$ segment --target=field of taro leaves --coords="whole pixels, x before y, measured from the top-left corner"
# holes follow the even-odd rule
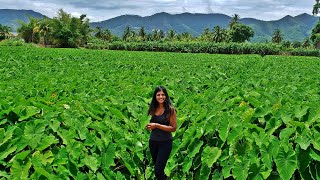
[[[165,171],[173,179],[250,179],[254,180],[267,179],[320,179],[320,59],[309,57],[242,55],[223,55],[116,51],[71,49],[52,49],[29,47],[0,47],[0,179],[154,179],[153,167],[148,148],[149,131],[144,128],[149,121],[147,110],[154,88],[159,85],[166,86],[177,110],[178,129],[173,135],[174,139],[173,149]]]

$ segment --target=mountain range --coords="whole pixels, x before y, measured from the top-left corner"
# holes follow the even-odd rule
[[[161,29],[165,31],[172,29],[178,33],[187,32],[191,33],[193,36],[197,36],[201,34],[205,28],[213,29],[213,27],[218,25],[226,29],[232,17],[222,14],[206,14],[194,13],[170,14],[163,12],[148,16],[143,17],[135,15],[124,15],[99,22],[91,22],[90,25],[94,28],[98,26],[103,28],[107,28],[111,30],[111,32],[119,36],[123,33],[124,29],[128,26],[136,30],[143,26],[147,32],[151,32],[154,29]],[[280,29],[283,35],[285,40],[294,41],[303,41],[305,38],[310,36],[312,29],[318,21],[320,19],[314,16],[304,13],[297,16],[290,16],[288,15],[278,20],[270,21],[265,21],[252,18],[241,18],[240,22],[252,27],[255,33],[254,37],[250,39],[253,42],[261,42],[270,41],[273,33],[275,29]],[[14,32],[19,25],[17,19],[27,22],[28,20],[27,16],[39,18],[45,17],[45,15],[29,10],[0,9],[0,24],[11,26]]]

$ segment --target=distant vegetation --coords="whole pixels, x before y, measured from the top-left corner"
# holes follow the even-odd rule
[[[217,25],[212,28],[205,28],[200,36],[195,37],[189,32],[178,33],[173,29],[166,31],[159,29],[155,29],[151,32],[147,32],[144,27],[134,28],[127,26],[121,36],[114,35],[110,30],[99,27],[92,29],[86,15],[82,15],[79,17],[73,17],[69,14],[61,9],[58,12],[58,16],[51,19],[45,17],[41,19],[30,17],[28,23],[21,21],[18,30],[18,37],[23,39],[27,43],[32,43],[41,45],[45,47],[84,47],[94,49],[113,49],[146,51],[195,52],[214,53],[237,54],[259,54],[263,55],[274,54],[303,55],[308,55],[319,56],[319,51],[312,48],[316,47],[320,48],[320,40],[319,36],[320,28],[320,20],[312,31],[311,37],[307,38],[301,42],[297,41],[292,42],[285,40],[285,34],[279,29],[275,29],[270,40],[266,41],[266,45],[262,45],[254,43],[249,43],[254,34],[253,28],[240,22],[240,17],[236,13],[232,17],[227,28]],[[0,39],[12,38],[12,34],[7,26],[0,26]],[[313,13],[317,13],[318,1],[314,8]],[[273,48],[267,48],[268,46]]]

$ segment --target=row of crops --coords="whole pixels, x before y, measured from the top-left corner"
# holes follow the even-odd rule
[[[166,86],[177,110],[178,130],[173,134],[174,138],[172,154],[164,171],[173,179],[320,179],[320,62],[317,58],[305,57],[242,55],[225,55],[110,51],[74,49],[54,49],[19,47],[0,47],[0,179],[154,179],[153,167],[148,148],[149,131],[144,128],[148,122],[147,109],[155,86],[160,85]]]

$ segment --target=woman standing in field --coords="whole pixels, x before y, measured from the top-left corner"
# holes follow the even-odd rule
[[[158,180],[162,180],[166,179],[166,174],[165,176],[164,170],[172,148],[172,136],[171,132],[175,132],[177,123],[176,122],[176,110],[175,110],[168,94],[166,90],[163,86],[158,86],[160,87],[156,87],[149,107],[148,114],[152,116],[149,124],[147,124],[146,128],[151,131],[149,142],[149,146],[153,162],[155,166],[155,175]]]

